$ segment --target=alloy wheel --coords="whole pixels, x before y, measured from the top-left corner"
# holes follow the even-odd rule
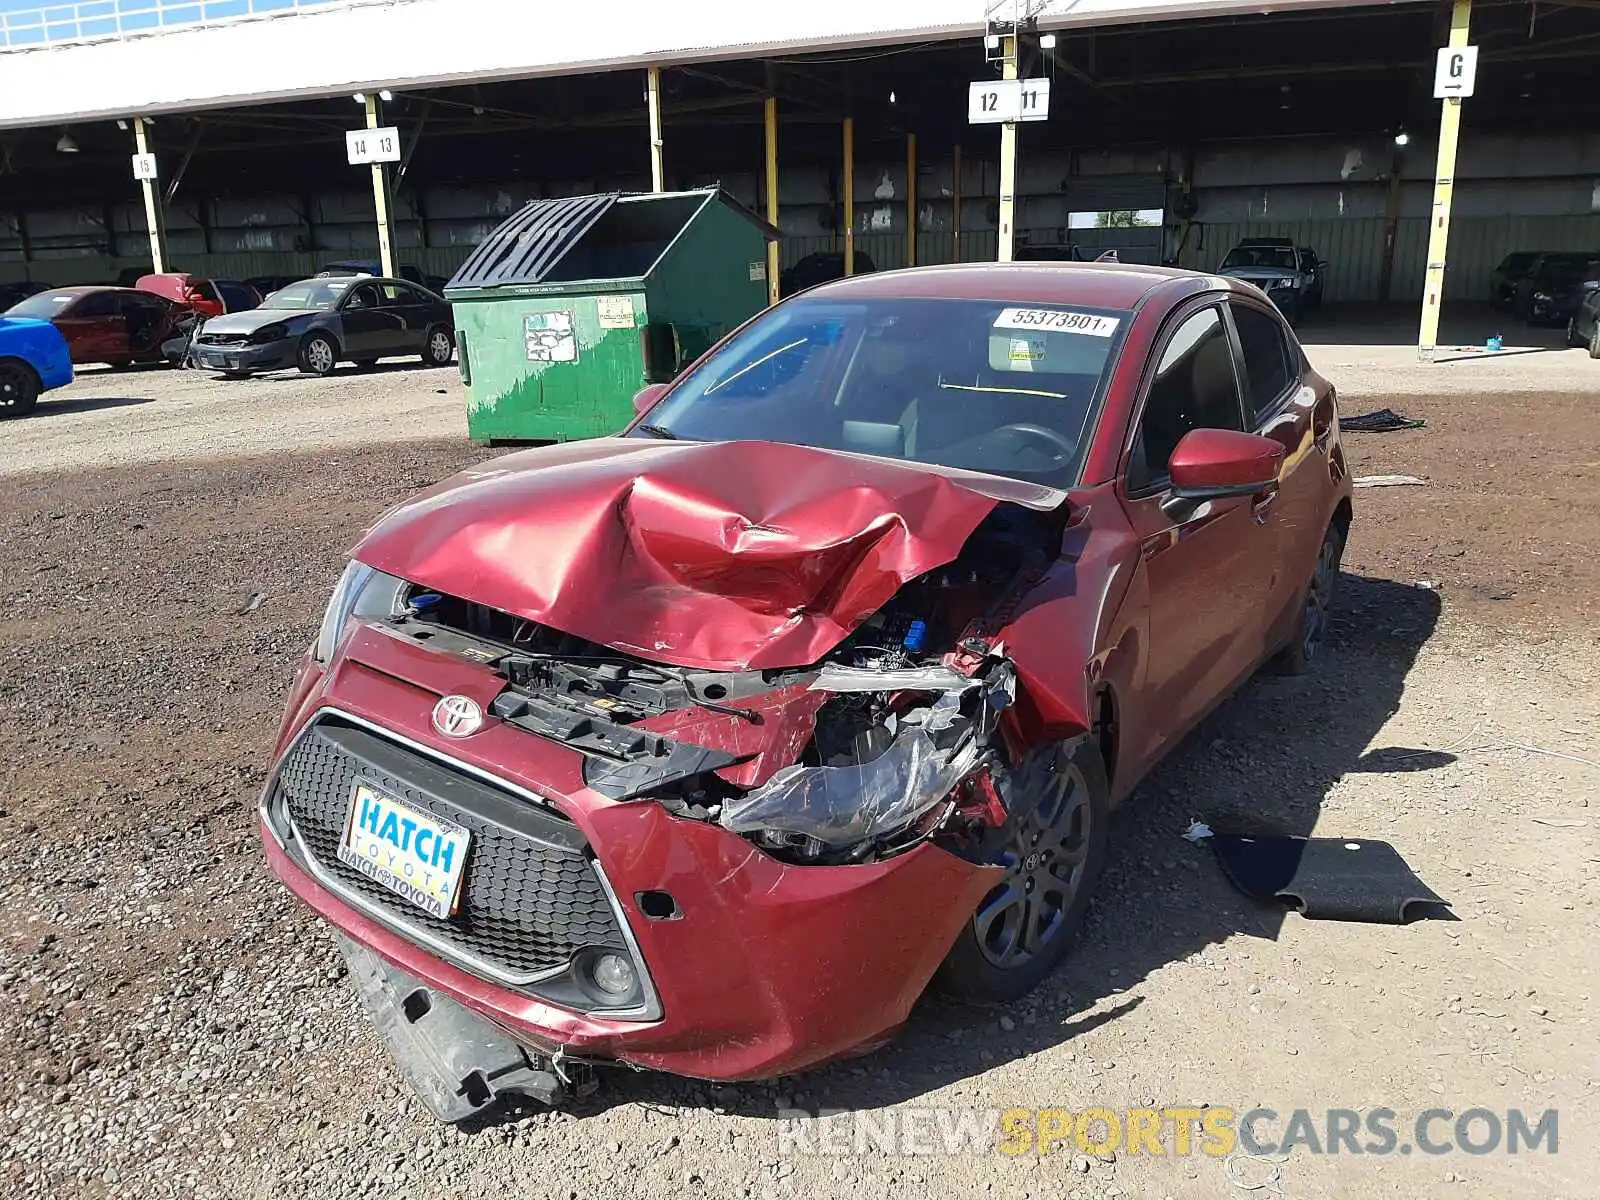
[[[1067,932],[1065,917],[1083,884],[1088,862],[1092,816],[1088,785],[1077,766],[1060,769],[1053,759],[1037,768],[1044,793],[1032,814],[1021,823],[1001,859],[1008,874],[981,904],[973,918],[977,944],[985,959],[1002,970],[1012,970],[1026,966]]]
[[[430,340],[430,354],[434,362],[442,365],[448,362],[453,352],[454,346],[451,338],[443,329],[434,333]]]
[[[1339,567],[1339,546],[1336,536],[1330,532],[1321,545],[1315,570],[1306,597],[1306,606],[1302,630],[1302,646],[1304,658],[1309,662],[1316,656],[1325,635],[1330,607]]]
[[[35,393],[32,380],[24,368],[8,364],[0,366],[0,414],[10,414],[24,411],[32,407]]]
[[[310,343],[306,349],[307,360],[310,366],[319,373],[331,370],[333,363],[333,351],[326,341],[318,339]]]

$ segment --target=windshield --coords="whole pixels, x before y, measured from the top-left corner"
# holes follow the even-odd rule
[[[307,310],[319,310],[333,307],[348,288],[358,281],[354,277],[310,280],[293,284],[269,295],[260,306],[266,309]]]
[[[1222,270],[1238,268],[1259,268],[1294,271],[1296,267],[1295,252],[1291,247],[1238,247],[1229,252],[1222,264]]]
[[[1058,304],[1015,305],[991,300],[901,299],[835,302],[819,298],[788,302],[760,318],[680,382],[632,435],[704,440],[766,440],[967,469],[1065,488],[1076,481],[1108,368],[1128,324],[1128,312]]]
[[[78,297],[78,292],[41,292],[26,299],[6,310],[5,316],[48,320],[60,314]]]

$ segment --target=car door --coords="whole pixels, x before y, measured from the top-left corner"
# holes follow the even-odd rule
[[[1169,495],[1168,458],[1184,435],[1197,427],[1243,431],[1246,426],[1231,330],[1219,299],[1180,312],[1156,343],[1154,371],[1147,376],[1119,490],[1131,523],[1140,539],[1140,565],[1149,599],[1149,621],[1142,704],[1163,719],[1145,723],[1150,737],[1136,752],[1144,765],[1158,757],[1256,666],[1262,653],[1265,600],[1274,569],[1273,532],[1259,519],[1257,508],[1269,498],[1261,495],[1209,501],[1173,517],[1162,506]]]
[[[397,283],[384,286],[387,297],[400,323],[394,353],[412,355],[421,354],[425,347],[427,331],[433,321],[433,306],[425,293],[411,285]]]
[[[1275,562],[1266,587],[1261,653],[1272,651],[1298,615],[1324,531],[1330,467],[1327,454],[1336,412],[1332,387],[1310,370],[1299,344],[1279,315],[1242,297],[1234,297],[1228,306],[1242,369],[1248,430],[1279,442],[1285,450],[1277,491],[1256,505],[1255,514],[1273,536]]]
[[[339,308],[344,357],[352,359],[372,359],[396,352],[393,347],[398,338],[396,332],[397,319],[376,284],[370,281],[363,281],[350,287],[341,301]]]
[[[174,305],[158,295],[127,291],[116,296],[129,353],[134,358],[149,358],[158,350],[161,342],[171,329]]]
[[[126,328],[117,300],[118,293],[107,290],[86,293],[55,319],[55,323],[68,341],[73,363],[111,363],[127,361],[132,357]]]

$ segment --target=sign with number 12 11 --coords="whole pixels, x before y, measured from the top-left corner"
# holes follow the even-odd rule
[[[973,82],[969,86],[969,123],[976,124],[1047,120],[1049,115],[1050,81],[1047,77],[1022,80],[994,80]]]

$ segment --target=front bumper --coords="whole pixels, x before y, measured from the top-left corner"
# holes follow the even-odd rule
[[[296,344],[293,340],[286,339],[261,346],[216,346],[198,342],[193,349],[193,359],[200,368],[228,372],[277,370],[295,366],[297,361]]]
[[[346,935],[429,987],[440,990],[542,1057],[616,1062],[714,1080],[751,1080],[786,1074],[880,1045],[901,1025],[970,914],[1000,876],[927,844],[887,861],[848,866],[796,867],[778,862],[720,826],[673,816],[654,801],[611,802],[583,785],[580,754],[493,719],[476,735],[444,745],[428,719],[441,691],[408,681],[420,664],[403,660],[416,651],[367,635],[360,663],[347,654],[325,678],[308,665],[292,704],[280,764],[298,731],[332,708],[400,740],[427,759],[452,763],[543,802],[572,822],[610,890],[617,915],[657,1000],[655,1012],[639,1018],[586,1010],[491,977],[445,946],[425,944],[404,925],[403,900],[385,908],[358,904],[308,867],[270,815],[277,770],[264,798],[263,833],[270,866],[294,893]],[[498,686],[493,674],[460,665],[437,685],[475,697],[486,711]],[[647,917],[638,897],[664,891],[674,900],[670,916]]]

